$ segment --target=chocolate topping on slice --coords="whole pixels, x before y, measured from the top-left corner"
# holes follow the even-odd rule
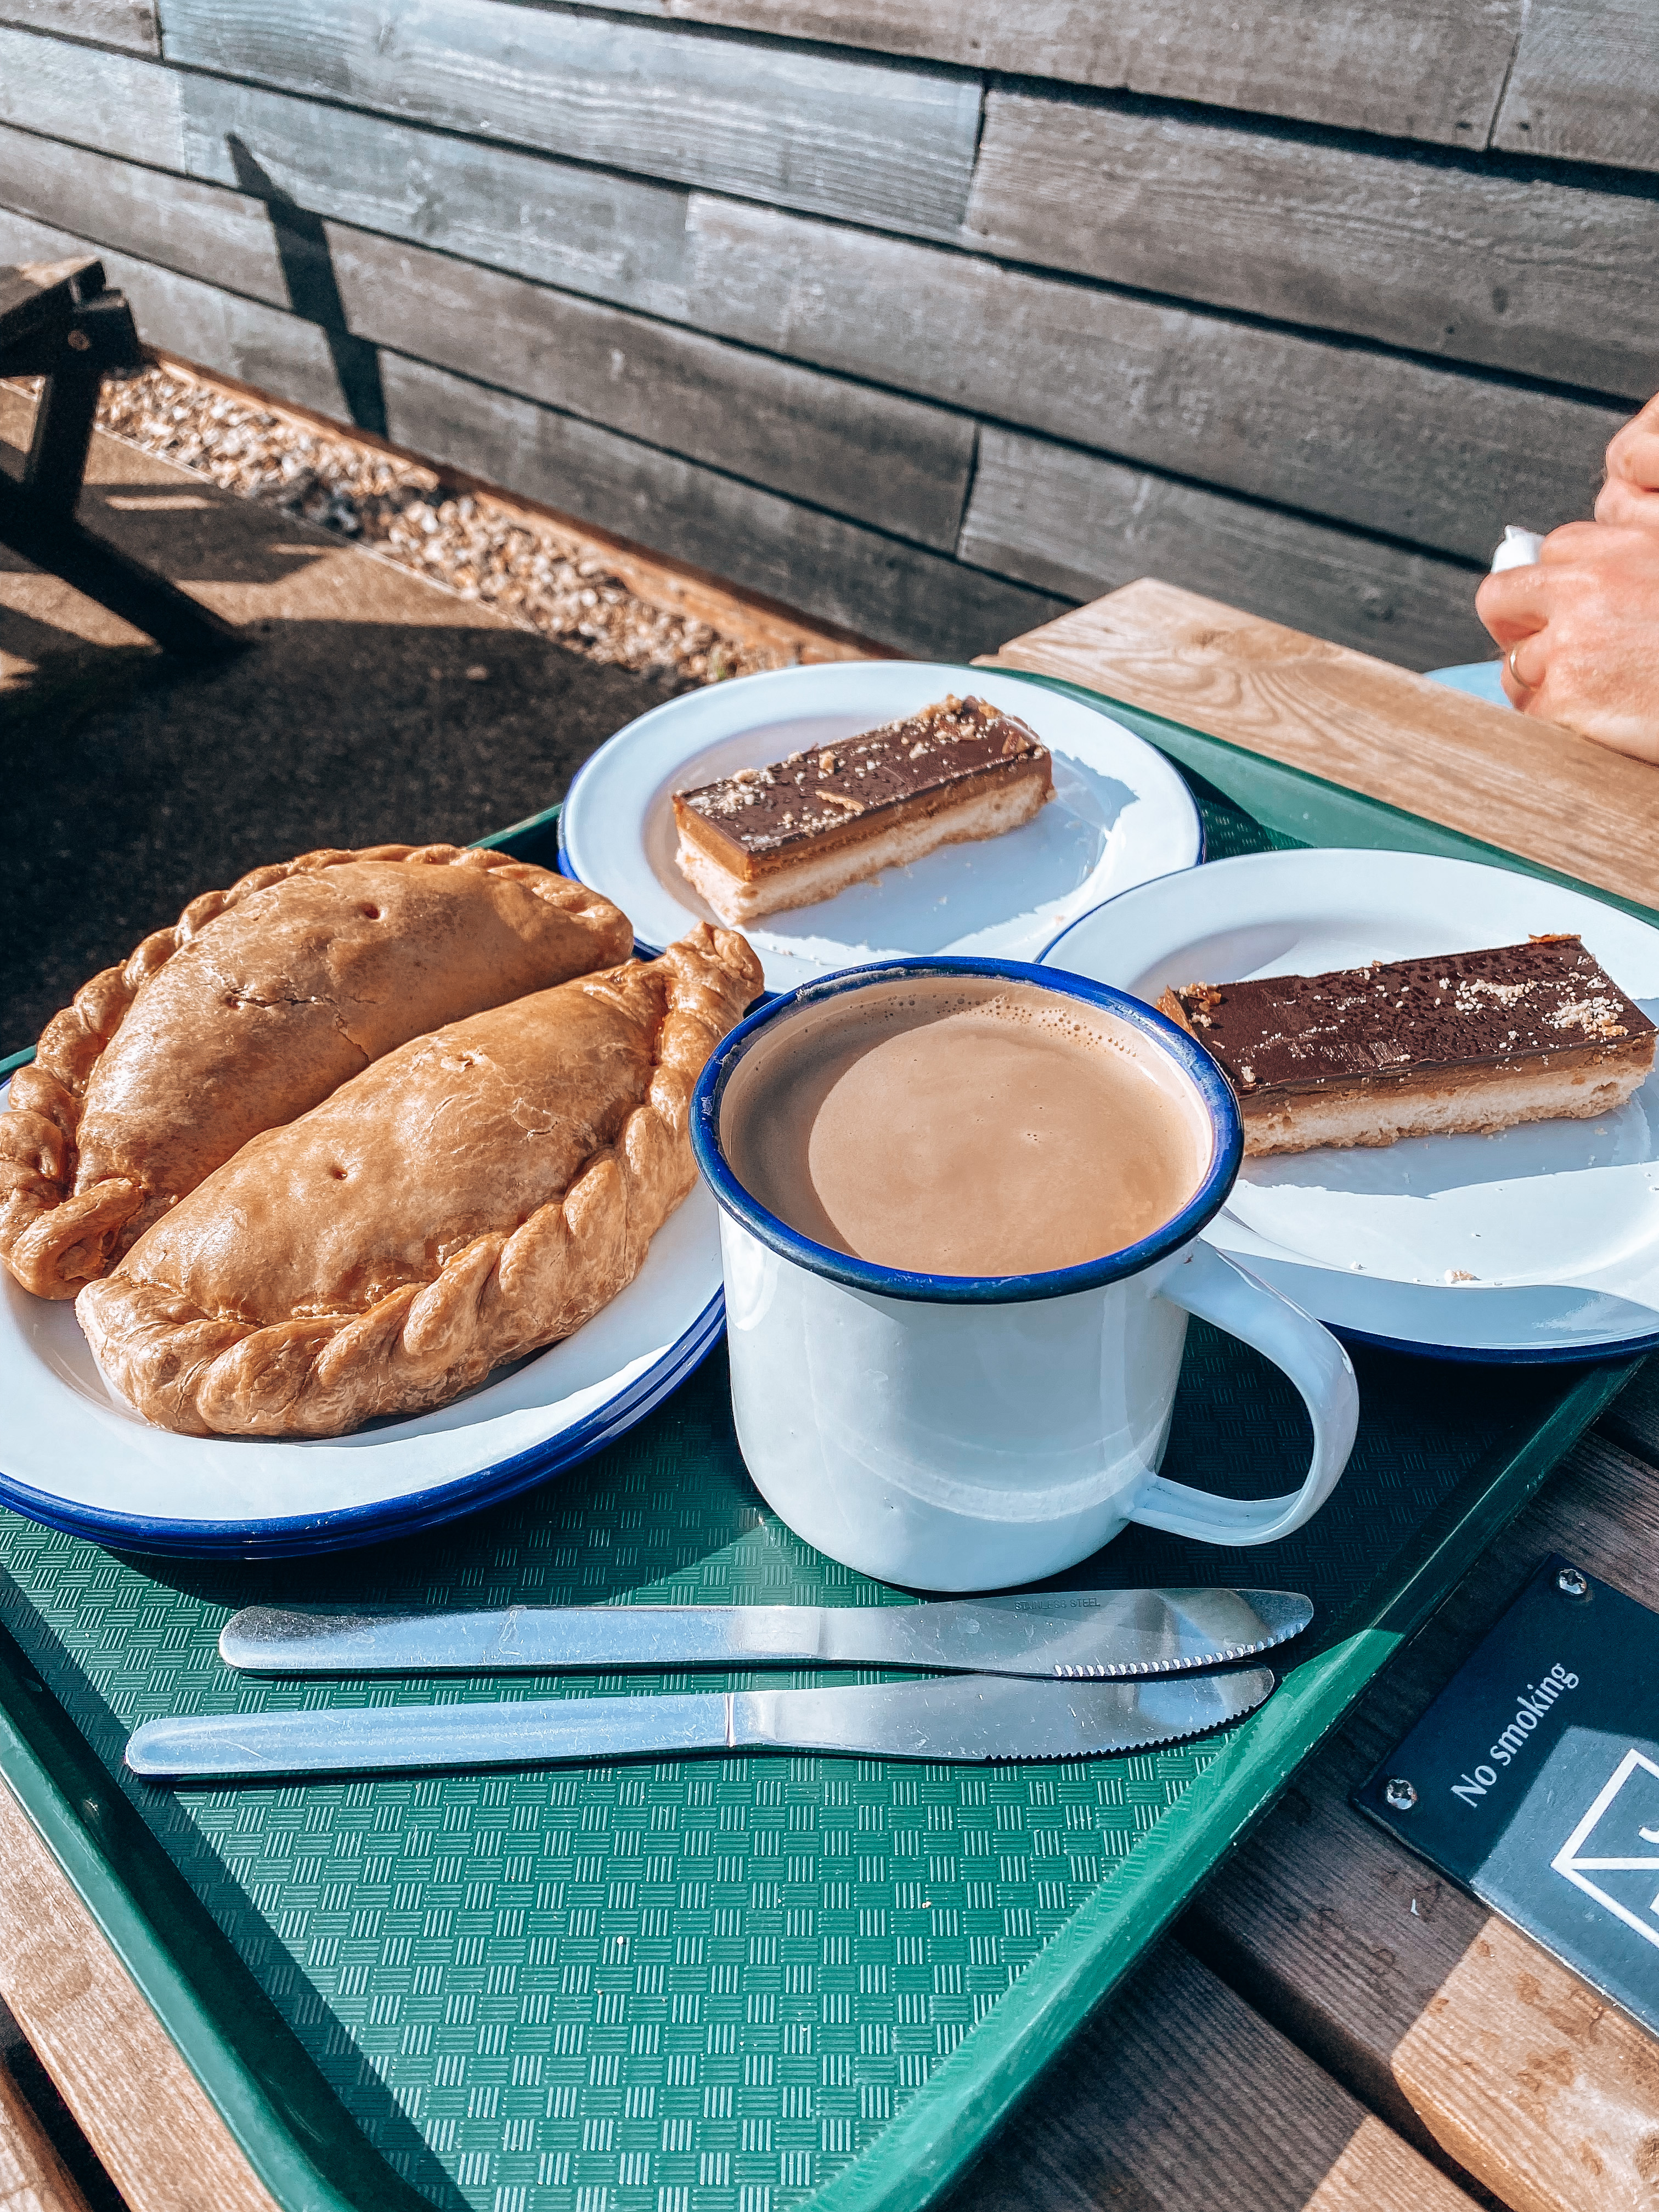
[[[676,808],[694,812],[747,855],[780,854],[937,792],[945,795],[969,780],[1047,770],[1048,754],[1025,724],[976,697],[951,697],[911,716],[830,746],[800,751],[763,768],[744,769],[714,782],[676,795]]]
[[[1527,943],[1305,976],[1285,975],[1223,985],[1194,984],[1172,990],[1162,1003],[1205,1045],[1243,1097],[1272,1090],[1298,1091],[1401,1074],[1408,1069],[1499,1066],[1526,1058],[1630,1043],[1655,1035],[1654,1024],[1607,975],[1576,935],[1536,937]]]

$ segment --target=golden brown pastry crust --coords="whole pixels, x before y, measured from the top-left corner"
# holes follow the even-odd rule
[[[46,1297],[68,1297],[115,1261],[151,1224],[256,1133],[295,1118],[391,1048],[444,1023],[626,957],[632,928],[611,902],[551,872],[481,848],[388,845],[356,851],[322,850],[251,872],[231,888],[195,898],[174,926],[148,936],[124,964],[97,975],[46,1028],[34,1061],[13,1076],[9,1111],[0,1115],[0,1257],[26,1289]]]
[[[628,963],[477,1015],[392,1051],[300,1120],[255,1139],[146,1233],[112,1274],[82,1289],[76,1312],[109,1385],[148,1419],[185,1434],[339,1435],[376,1416],[409,1414],[440,1405],[480,1382],[497,1365],[573,1334],[635,1278],[653,1236],[695,1182],[688,1117],[694,1085],[710,1053],[760,989],[761,967],[743,939],[703,924],[653,962]]]

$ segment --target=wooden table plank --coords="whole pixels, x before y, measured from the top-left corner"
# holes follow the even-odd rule
[[[1652,1467],[1659,1467],[1659,1358],[1650,1358],[1598,1424],[1599,1432]]]
[[[1328,2077],[1178,1944],[1165,1943],[1128,1991],[1088,2026],[957,2194],[953,2212],[1073,2212],[1073,2208],[1128,2212],[1469,2212],[1473,2199]]]
[[[1644,1462],[1598,1436],[1581,1443],[1539,1498],[1490,1551],[1251,1839],[1199,1897],[1182,1931],[1212,1964],[1374,2108],[1407,2131],[1423,2130],[1516,2212],[1617,2212],[1654,2203],[1659,2182],[1659,2042],[1518,1930],[1437,1875],[1350,1808],[1347,1794],[1413,1723],[1550,1550],[1558,1550],[1649,1606],[1659,1605],[1659,1478]]]
[[[132,2212],[275,2212],[274,2201],[252,2173],[227,2127],[8,1787],[0,1786],[0,1993]]]
[[[1151,580],[1141,580],[1009,642],[989,664],[1059,676],[1494,844],[1644,904],[1659,898],[1659,777],[1651,767],[1560,730],[1437,684],[1407,671]]]
[[[0,2062],[0,2212],[88,2212],[87,2198],[63,2161],[9,2068]]]

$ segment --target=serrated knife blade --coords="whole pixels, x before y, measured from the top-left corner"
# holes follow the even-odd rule
[[[416,1613],[252,1607],[235,1614],[221,1633],[220,1654],[228,1665],[244,1671],[283,1674],[477,1673],[856,1665],[1086,1680],[1157,1675],[1253,1658],[1302,1632],[1314,1612],[1305,1595],[1289,1591],[1209,1588],[1066,1592],[878,1607],[511,1607],[496,1610]]]
[[[1259,1706],[1274,1686],[1272,1670],[1260,1668],[1184,1680],[1047,1682],[970,1675],[871,1686],[663,1696],[605,1696],[180,1717],[144,1723],[130,1739],[125,1760],[135,1774],[157,1780],[219,1780],[390,1771],[451,1771],[745,1750],[781,1750],[944,1762],[1073,1759],[1147,1750],[1228,1724]]]

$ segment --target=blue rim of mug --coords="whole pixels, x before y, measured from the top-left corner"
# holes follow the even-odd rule
[[[993,958],[937,957],[900,959],[837,972],[768,1000],[726,1035],[702,1071],[692,1101],[690,1137],[697,1166],[722,1211],[779,1255],[846,1287],[897,1299],[938,1304],[1013,1304],[1066,1296],[1131,1277],[1177,1250],[1197,1235],[1224,1205],[1243,1158],[1243,1123],[1232,1091],[1218,1065],[1200,1043],[1166,1016],[1124,992],[1065,970]],[[1190,1200],[1150,1236],[1101,1258],[1069,1267],[1008,1276],[945,1275],[894,1268],[838,1251],[799,1232],[757,1200],[738,1179],[726,1159],[718,1131],[725,1086],[761,1031],[796,1011],[865,987],[911,975],[977,977],[1021,983],[1083,1001],[1137,1030],[1174,1060],[1199,1094],[1210,1120],[1214,1142],[1211,1162]]]

